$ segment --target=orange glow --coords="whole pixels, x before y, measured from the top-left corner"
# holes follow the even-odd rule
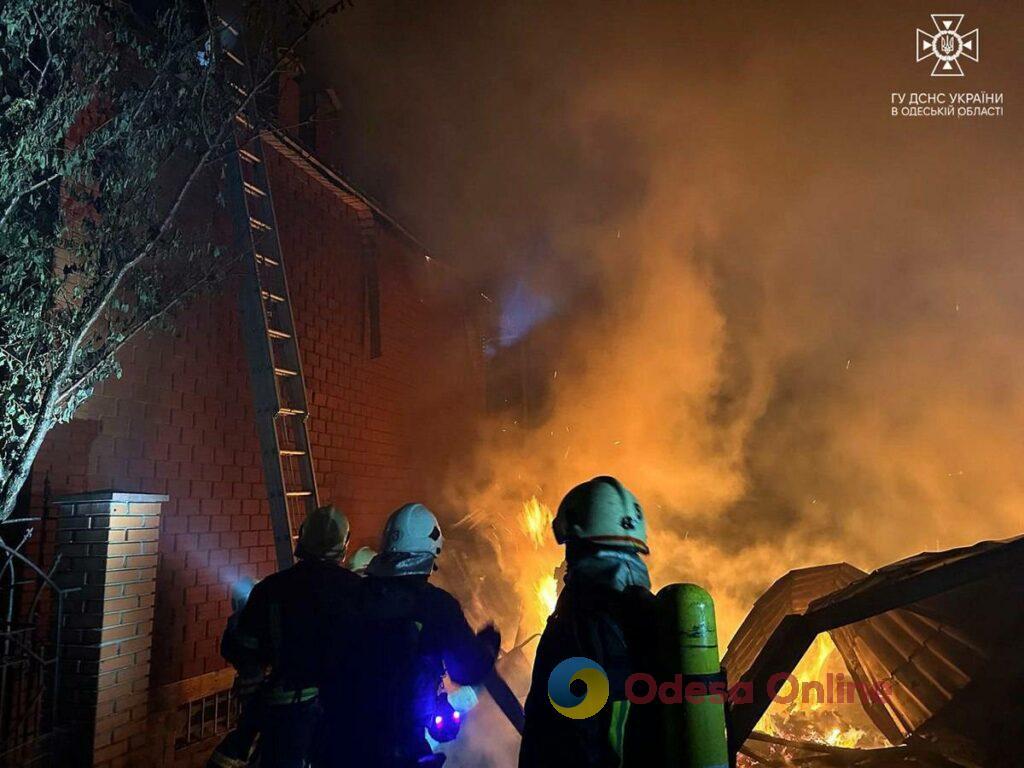
[[[557,582],[554,576],[542,576],[537,583],[536,592],[539,607],[543,615],[550,615],[554,610],[557,601],[558,593]]]
[[[823,671],[826,663],[836,649],[829,634],[825,632],[818,635],[811,647],[807,652],[798,667],[794,670],[794,674],[801,684],[814,681],[820,681],[824,679]],[[816,698],[809,705],[812,711],[820,709],[825,703]]]
[[[533,544],[535,550],[543,547],[551,538],[551,526],[553,519],[553,515],[548,507],[540,502],[534,495],[529,500],[524,502],[520,522],[521,527]]]
[[[555,544],[551,533],[551,523],[554,518],[550,508],[539,501],[536,496],[522,503],[522,513],[519,517],[519,525],[535,551],[540,551]],[[539,568],[540,572],[532,581],[534,592],[530,597],[534,605],[526,607],[525,614],[535,614],[537,625],[525,628],[531,631],[542,629],[543,623],[555,608],[555,603],[558,599],[558,584],[554,576],[554,564],[548,565],[545,557]]]
[[[832,746],[849,748],[882,746],[886,743],[867,731],[846,720],[847,711],[840,705],[829,704],[813,693],[808,696],[809,701],[805,704],[803,695],[796,696],[791,703],[773,702],[756,726],[756,730],[782,738],[811,741]],[[828,632],[819,634],[792,673],[799,685],[799,690],[803,691],[806,684],[813,683],[825,684],[827,676],[841,658]]]

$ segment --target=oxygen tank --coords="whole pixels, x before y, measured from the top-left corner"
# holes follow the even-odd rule
[[[695,584],[673,584],[663,588],[657,595],[658,609],[662,623],[661,629],[662,647],[660,652],[662,671],[671,676],[682,674],[683,703],[662,706],[662,719],[665,754],[663,765],[684,768],[729,768],[730,764],[726,734],[724,680],[720,664],[714,603],[707,591]],[[692,683],[704,684],[704,692],[716,682],[724,690],[719,696],[712,694],[701,696],[686,695],[687,686]]]

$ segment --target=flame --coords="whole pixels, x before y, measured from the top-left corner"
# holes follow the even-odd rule
[[[536,587],[536,594],[539,607],[543,615],[550,615],[554,611],[558,595],[557,581],[553,575],[541,576]]]
[[[809,703],[804,703],[802,694],[789,704],[773,703],[764,714],[755,728],[761,732],[778,737],[799,741],[811,741],[836,747],[849,748],[879,746],[883,745],[877,737],[847,722],[842,711],[826,706],[826,702],[812,694]],[[804,684],[812,682],[824,683],[826,679],[826,668],[837,649],[826,631],[817,637],[793,672],[793,676],[798,682],[802,691]],[[786,747],[779,747],[774,750],[781,757],[785,757]]]
[[[831,655],[836,649],[829,633],[823,632],[817,636],[813,644],[794,671],[794,675],[801,684],[814,681],[822,682],[824,678],[823,670]],[[825,703],[815,697],[814,701],[809,705],[812,711],[820,709]]]
[[[545,622],[554,609],[558,594],[558,584],[554,574],[561,557],[561,552],[554,540],[551,529],[554,516],[550,508],[535,496],[523,502],[518,519],[518,526],[528,544],[510,549],[507,553],[518,572],[518,582],[524,586],[519,592],[522,603],[520,630],[530,634],[541,631]]]
[[[830,745],[838,747],[853,748],[858,746],[866,735],[866,731],[851,726],[844,729],[838,726],[829,730],[824,736],[824,742]]]
[[[548,542],[552,524],[554,517],[549,508],[533,496],[527,501],[523,502],[520,524],[523,531],[527,534],[535,549],[540,549]]]

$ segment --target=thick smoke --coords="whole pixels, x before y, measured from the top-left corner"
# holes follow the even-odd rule
[[[913,56],[915,27],[930,25],[928,4],[716,3],[378,3],[369,3],[343,13],[324,50],[345,107],[337,123],[351,174],[379,192],[437,251],[497,296],[517,282],[552,303],[553,314],[527,334],[526,357],[535,386],[524,425],[521,409],[485,420],[464,464],[446,481],[449,497],[510,551],[523,544],[516,522],[522,501],[533,494],[553,506],[572,484],[597,474],[616,473],[645,502],[653,532],[651,564],[657,583],[692,579],[710,588],[718,603],[724,644],[760,592],[790,568],[842,559],[867,569],[910,554],[1024,531],[1024,296],[1021,71],[1016,34],[1024,20],[1019,4],[963,3],[966,28],[981,27],[982,58],[961,81],[938,81]],[[891,91],[1003,91],[1004,117],[961,119],[891,118]],[[526,574],[509,561],[505,577],[525,595],[532,589]],[[498,351],[499,360],[521,352],[514,343]]]

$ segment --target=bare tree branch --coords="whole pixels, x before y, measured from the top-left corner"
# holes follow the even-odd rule
[[[16,194],[14,198],[9,203],[0,219],[0,227],[5,226],[21,200],[33,192],[38,190],[52,183],[61,177],[61,173],[54,173],[32,185],[32,186]]]

